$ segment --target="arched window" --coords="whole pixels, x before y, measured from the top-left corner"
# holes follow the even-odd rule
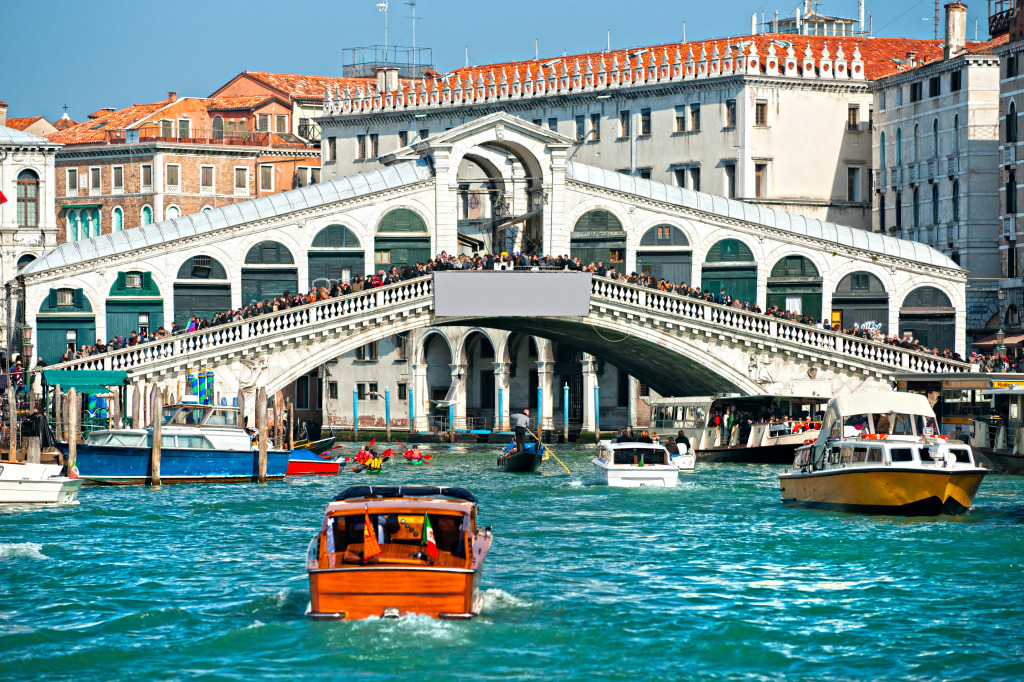
[[[933,120],[932,133],[932,157],[937,159],[939,154],[939,124],[937,118]]]
[[[82,212],[82,220],[80,224],[80,239],[87,239],[99,235],[99,209],[84,209]]]
[[[917,163],[920,159],[920,129],[918,124],[915,123],[913,135],[912,161]]]
[[[751,262],[755,261],[752,251],[747,245],[740,241],[735,239],[723,239],[712,246],[707,255],[706,262]]]
[[[66,213],[67,234],[66,237],[67,241],[76,241],[79,239],[80,229],[80,218],[79,211],[72,209]]]
[[[115,207],[112,211],[111,215],[112,223],[111,232],[118,232],[123,230],[123,210],[119,207]]]
[[[913,190],[912,199],[912,225],[916,230],[920,225],[920,195],[919,188],[915,187]]]
[[[957,224],[960,220],[960,186],[958,180],[954,180],[952,188],[952,221]]]
[[[428,230],[425,221],[414,211],[407,209],[395,209],[386,214],[381,220],[376,231],[387,233],[426,233]]]
[[[153,220],[152,208],[148,206],[144,206],[141,212],[140,223],[142,225],[148,225],[152,224]]]
[[[610,212],[605,210],[593,210],[586,213],[578,219],[574,227],[574,232],[617,232],[623,230],[622,225],[618,218]]]
[[[224,120],[219,114],[212,119],[212,129],[213,139],[218,140],[222,140],[224,137]]]
[[[1008,177],[1006,185],[1006,197],[1005,201],[1007,214],[1013,214],[1017,213],[1017,192],[1015,171],[1012,170],[1008,173]]]
[[[937,182],[932,184],[931,199],[932,224],[937,226],[939,223],[939,194]]]
[[[879,201],[879,225],[880,231],[884,233],[887,227],[887,218],[886,213],[887,209],[886,204],[886,197],[884,192],[880,194]]]
[[[880,160],[879,167],[884,171],[886,167],[886,136],[883,130],[880,135]]]
[[[17,266],[16,266],[19,270],[35,260],[36,260],[36,256],[32,254],[25,254],[18,258]]]
[[[903,226],[902,205],[902,192],[897,192],[895,198],[895,226],[897,230],[901,230]]]
[[[953,153],[955,156],[960,154],[960,122],[959,115],[954,116],[953,133],[952,137],[953,141]]]
[[[205,206],[202,208],[202,212],[209,212],[213,210],[211,206]]]
[[[660,246],[683,247],[689,246],[688,240],[682,230],[677,227],[669,225],[658,225],[647,230],[644,234],[639,242],[640,246]]]
[[[250,248],[245,259],[245,264],[279,265],[286,264],[294,264],[294,260],[290,251],[282,244],[272,241],[264,241],[257,244]]]
[[[898,127],[897,131],[896,148],[896,166],[903,166],[902,155],[902,129]]]
[[[1017,118],[1015,104],[1016,103],[1011,100],[1006,118],[1006,143],[1015,143],[1018,141],[1017,130]]]
[[[171,220],[180,217],[180,210],[176,205],[172,205],[167,208],[166,213],[166,219]]]
[[[337,224],[331,224],[319,231],[314,238],[312,245],[313,248],[359,248],[360,244],[359,240],[351,230],[343,225]]]
[[[39,187],[39,177],[34,171],[26,169],[20,172],[17,178],[17,219],[19,227],[38,227]]]

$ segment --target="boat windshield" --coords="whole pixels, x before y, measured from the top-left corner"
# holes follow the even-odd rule
[[[426,559],[423,537],[423,510],[410,510],[410,513],[396,514],[369,514],[370,523],[383,552],[381,559],[394,561]],[[466,534],[470,526],[469,515],[430,512],[427,516],[440,554],[438,565],[450,564],[453,559],[467,560]],[[362,551],[364,535],[365,514],[361,512],[353,515],[337,515],[330,518],[326,535],[326,554],[352,555],[352,559],[359,562],[358,554]],[[348,563],[349,557],[345,556],[343,560]]]
[[[616,465],[631,465],[638,464],[642,461],[644,465],[654,465],[667,464],[666,459],[666,451],[659,448],[616,448],[613,452],[614,459],[613,462]]]
[[[204,415],[210,408],[198,406],[172,406],[163,409],[163,424],[180,425],[197,425],[201,423]]]
[[[888,413],[858,414],[844,416],[842,437],[855,437],[866,434],[871,434],[901,436],[925,436],[934,435],[939,432],[934,416],[890,412]]]
[[[222,409],[213,409],[206,422],[207,425],[214,426],[223,426],[238,427],[238,413],[236,410]]]

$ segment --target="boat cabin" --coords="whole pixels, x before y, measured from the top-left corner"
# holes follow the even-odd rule
[[[165,406],[162,411],[162,424],[170,426],[202,426],[236,428],[242,428],[242,420],[238,408],[229,406],[212,406],[193,404],[180,404]]]
[[[135,447],[152,449],[152,436],[149,432],[138,431],[134,432],[116,431],[97,431],[89,435],[86,444],[92,446]],[[194,434],[161,434],[161,449],[214,450],[214,444],[206,436]]]
[[[671,465],[670,456],[666,448],[658,443],[640,443],[636,442],[614,443],[602,440],[599,457],[607,463],[615,465],[645,466],[660,465]]]

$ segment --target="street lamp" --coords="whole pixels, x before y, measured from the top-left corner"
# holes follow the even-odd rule
[[[999,358],[1005,357],[1006,348],[1004,344],[1005,333],[1001,326],[996,333],[996,339],[997,345],[996,350],[998,354]]]
[[[28,369],[32,361],[32,347],[33,349],[32,334],[33,330],[31,326],[26,324],[27,325],[22,326],[22,349],[25,360],[25,364],[24,369]]]

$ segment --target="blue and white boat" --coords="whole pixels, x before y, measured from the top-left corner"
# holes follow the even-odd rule
[[[249,482],[258,477],[258,447],[242,425],[241,416],[237,407],[191,404],[177,404],[164,407],[162,413],[160,478],[162,483]],[[99,430],[91,433],[85,443],[77,445],[76,464],[80,477],[88,484],[122,485],[147,483],[152,477],[151,466],[152,428]],[[270,449],[267,456],[267,480],[284,479],[289,463],[289,450]],[[67,455],[67,443],[63,442],[57,445]]]

